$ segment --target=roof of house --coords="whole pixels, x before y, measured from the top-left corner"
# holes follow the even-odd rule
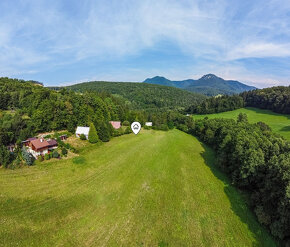
[[[121,122],[119,121],[110,121],[110,122],[113,127],[113,128],[118,129],[121,127]]]
[[[50,145],[45,139],[41,138],[40,139],[36,139],[31,141],[31,144],[37,149],[48,148]]]
[[[57,146],[58,144],[56,140],[52,139],[47,141],[49,143],[49,147]]]
[[[37,139],[36,137],[33,137],[31,138],[26,139],[28,140],[22,141],[22,143],[29,142],[30,142]]]
[[[88,135],[89,133],[90,127],[86,127],[78,126],[76,130],[76,134],[81,134]]]

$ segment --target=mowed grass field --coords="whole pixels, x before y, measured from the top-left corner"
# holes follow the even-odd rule
[[[246,113],[248,117],[249,122],[254,123],[261,121],[266,123],[266,124],[270,126],[273,131],[280,134],[280,135],[285,137],[286,139],[290,140],[290,115],[286,115],[275,113],[271,111],[248,107],[249,108],[242,108],[237,110],[219,113],[215,114],[197,115],[193,115],[194,119],[203,119],[204,117],[213,118],[228,118],[237,119],[239,113]]]
[[[167,132],[142,130],[137,136],[132,134],[115,138],[108,143],[98,146],[90,146],[77,157],[69,159],[45,163],[32,167],[15,170],[0,169],[0,246],[6,246],[200,246],[277,246],[269,234],[259,225],[239,192],[229,184],[227,178],[214,167],[214,152],[200,143],[196,138],[177,130]]]

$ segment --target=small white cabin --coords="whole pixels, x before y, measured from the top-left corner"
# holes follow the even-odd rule
[[[78,126],[76,130],[76,137],[80,138],[81,135],[84,134],[86,138],[87,139],[88,139],[88,135],[89,133],[90,127],[86,127]]]
[[[153,123],[152,125],[152,122],[147,122],[146,121],[145,126],[152,127]]]

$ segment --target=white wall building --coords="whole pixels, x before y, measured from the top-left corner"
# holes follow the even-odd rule
[[[83,134],[85,135],[86,139],[88,139],[88,135],[89,133],[90,127],[86,127],[78,126],[76,130],[76,137],[78,137],[78,138]]]

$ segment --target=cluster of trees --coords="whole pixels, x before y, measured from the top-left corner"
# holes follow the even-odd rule
[[[190,106],[186,111],[188,113],[205,114],[209,114],[221,112],[229,111],[237,109],[244,107],[244,101],[242,97],[238,95],[233,95],[235,96],[217,96],[209,98],[204,101],[200,104],[195,104]]]
[[[246,114],[239,114],[237,121],[230,119],[207,119],[199,120],[187,127],[186,132],[197,136],[203,141],[215,149],[217,156],[217,165],[228,174],[233,184],[249,193],[251,200],[251,204],[260,223],[268,227],[274,236],[290,244],[290,143],[276,134],[274,134],[266,124],[261,122],[249,125]]]
[[[262,89],[258,89],[244,92],[238,95],[228,96],[217,96],[209,98],[200,103],[195,103],[190,106],[186,109],[186,112],[191,113],[203,114],[207,114],[223,112],[237,109],[241,108],[245,106],[254,107],[258,108],[271,110],[278,113],[286,114],[290,114],[290,86],[287,87],[283,86],[276,87]]]
[[[77,92],[85,92],[90,91],[99,92],[106,92],[111,94],[116,95],[120,98],[124,99],[125,103],[132,109],[145,110],[143,109],[152,110],[177,110],[182,109],[189,106],[194,103],[199,103],[208,97],[203,95],[186,91],[176,88],[164,86],[142,83],[111,82],[88,82],[67,87],[67,88]]]
[[[4,78],[0,78],[0,144],[5,145],[19,142],[40,132],[68,129],[67,130],[73,133],[77,125],[87,126],[92,122],[97,130],[101,140],[108,138],[112,135],[112,130],[109,123],[110,120],[119,120],[123,121],[135,117],[134,113],[131,114],[129,110],[122,101],[110,95],[102,95],[94,93],[88,93],[80,94],[64,89],[57,92],[37,85],[33,83],[20,81],[15,79]]]
[[[278,86],[278,87],[267,88],[258,90],[248,91],[250,92],[245,92],[241,94],[246,104],[246,106],[256,107],[258,108],[271,110],[278,113],[286,114],[290,114],[290,86],[286,87],[282,86]]]

